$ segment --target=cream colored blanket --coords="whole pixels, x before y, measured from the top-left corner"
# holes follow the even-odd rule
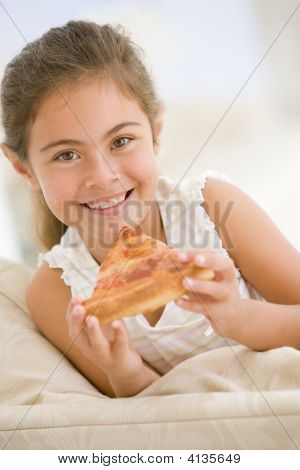
[[[135,397],[111,399],[101,394],[37,331],[26,310],[24,299],[24,292],[31,270],[2,259],[0,263],[0,379],[0,447],[8,449],[296,449],[300,447],[300,351],[290,348],[281,348],[261,353],[252,351],[243,346],[227,347],[201,354],[182,363]]]

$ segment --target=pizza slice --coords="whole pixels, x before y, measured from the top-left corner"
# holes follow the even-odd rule
[[[99,275],[92,296],[83,303],[86,309],[86,315],[96,315],[102,325],[124,316],[132,316],[153,311],[187,292],[183,285],[183,277],[188,276],[203,279],[211,279],[215,276],[212,270],[198,267],[191,263],[182,263],[178,261],[176,251],[164,243],[143,233],[140,229],[135,229],[124,225],[120,230],[118,239],[106,256],[100,268]]]

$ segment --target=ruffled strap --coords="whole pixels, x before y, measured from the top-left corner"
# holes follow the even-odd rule
[[[47,253],[39,253],[38,258],[38,267],[42,264],[43,261],[47,261],[51,269],[52,268],[58,268],[62,270],[61,277],[66,285],[71,287],[72,296],[80,295],[83,299],[91,297],[99,271],[99,266],[90,254],[78,233],[75,229],[69,227],[65,233],[61,238],[60,243],[54,246]]]
[[[173,248],[184,249],[213,247],[218,250],[225,256],[229,256],[226,250],[222,245],[222,241],[218,235],[214,223],[210,219],[203,206],[204,198],[202,191],[208,178],[212,177],[224,180],[230,182],[229,178],[224,174],[212,170],[208,170],[199,176],[186,178],[178,183],[165,176],[160,177],[157,197],[159,204],[168,242]]]

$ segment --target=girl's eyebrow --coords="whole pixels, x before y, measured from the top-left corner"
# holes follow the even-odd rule
[[[48,144],[40,149],[40,152],[43,152],[49,149],[57,146],[66,145],[79,144],[83,144],[84,142],[79,140],[73,139],[60,139],[60,140],[52,142]],[[129,126],[135,125],[138,126],[142,126],[142,124],[135,122],[125,122],[118,124],[104,134],[103,139],[103,140],[108,138],[110,136],[124,127]]]

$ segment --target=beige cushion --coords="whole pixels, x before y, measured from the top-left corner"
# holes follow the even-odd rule
[[[24,291],[32,270],[0,258],[0,353],[1,357],[0,384],[0,446],[9,449],[258,449],[293,449],[300,446],[300,352],[290,348],[282,348],[262,353],[251,351],[244,347],[222,348],[201,354],[182,363],[152,385],[134,397],[111,399],[98,392],[47,339],[38,332],[27,311],[24,299]]]

